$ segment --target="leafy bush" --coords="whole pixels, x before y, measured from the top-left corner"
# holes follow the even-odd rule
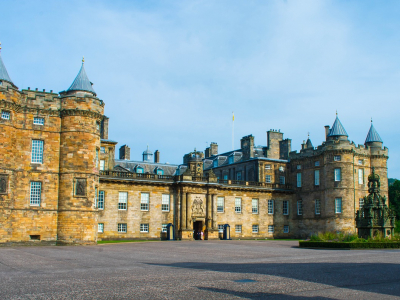
[[[331,232],[327,232],[321,233],[314,234],[310,236],[309,241],[318,242],[333,242],[356,243],[384,243],[398,241],[400,242],[400,235],[396,234],[391,238],[384,238],[381,234],[371,237],[367,239],[359,238],[357,234],[353,233]]]

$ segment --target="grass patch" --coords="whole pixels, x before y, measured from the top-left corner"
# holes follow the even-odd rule
[[[120,243],[125,243],[142,242],[153,242],[158,240],[105,240],[103,241],[98,241],[97,244],[103,244]]]

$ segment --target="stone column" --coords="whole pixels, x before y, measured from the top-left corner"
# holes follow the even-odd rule
[[[187,206],[186,208],[187,200],[187,193],[182,192],[181,196],[181,200],[182,206],[181,204],[182,209],[181,222],[181,230],[185,230],[187,227]]]
[[[179,189],[177,189],[174,204],[174,218],[175,229],[176,231],[181,229],[182,228],[181,225],[181,194]]]
[[[216,200],[217,196],[216,194],[213,194],[211,200],[211,217],[212,221],[211,219],[212,228],[215,229],[217,228],[215,217],[216,216],[216,212],[214,210],[214,204],[216,203],[217,199]]]
[[[186,229],[192,229],[194,228],[189,228],[190,220],[191,216],[190,207],[189,208],[191,193],[186,193],[186,220],[185,218],[186,222]]]
[[[206,196],[207,198],[207,217],[206,215],[207,223],[207,229],[211,229],[212,227],[212,195],[208,193]]]

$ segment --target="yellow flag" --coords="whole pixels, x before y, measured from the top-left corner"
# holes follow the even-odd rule
[[[232,111],[232,121],[234,121],[234,113]]]

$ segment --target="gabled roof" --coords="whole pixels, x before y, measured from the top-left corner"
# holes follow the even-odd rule
[[[0,80],[6,81],[14,85],[9,76],[6,68],[2,60],[1,55],[0,53]],[[1,50],[1,46],[0,48]]]
[[[383,142],[380,136],[374,127],[371,120],[371,125],[365,141],[365,143],[372,142],[379,142],[383,143]]]
[[[84,61],[82,61],[82,65],[80,70],[74,81],[67,91],[85,91],[93,93],[96,97],[96,92],[95,92],[89,79],[85,71],[84,65]]]
[[[346,131],[340,121],[337,115],[336,118],[332,127],[329,132],[328,137],[331,136],[348,136],[347,132]]]

